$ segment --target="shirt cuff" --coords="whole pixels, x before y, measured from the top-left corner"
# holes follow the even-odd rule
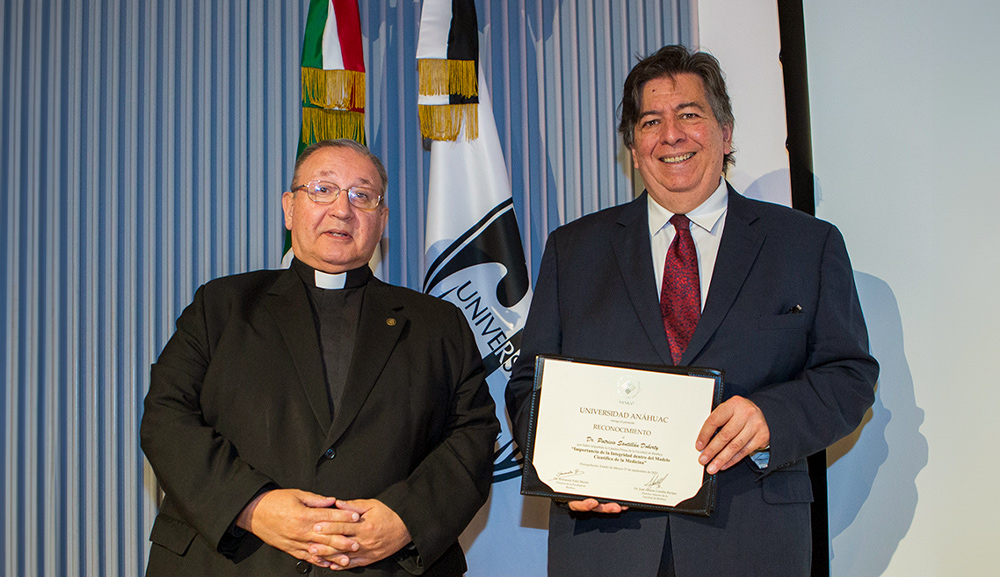
[[[769,446],[751,453],[750,458],[759,469],[766,469],[769,463],[770,451],[769,452]]]

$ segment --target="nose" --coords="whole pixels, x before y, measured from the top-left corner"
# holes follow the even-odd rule
[[[341,190],[340,192],[333,202],[329,204],[328,213],[342,219],[346,219],[353,215],[353,208],[349,201],[348,190]]]
[[[673,146],[681,142],[686,138],[686,134],[680,124],[675,118],[668,117],[663,120],[661,127],[661,131],[660,135],[662,143]]]

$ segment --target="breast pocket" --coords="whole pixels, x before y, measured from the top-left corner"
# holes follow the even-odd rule
[[[805,329],[808,325],[811,316],[801,313],[788,313],[777,315],[763,315],[758,318],[758,329],[763,330],[778,330]]]

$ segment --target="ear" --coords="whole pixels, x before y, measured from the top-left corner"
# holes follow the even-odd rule
[[[294,193],[286,191],[283,194],[281,199],[284,216],[285,226],[287,230],[292,230],[294,198]]]
[[[722,131],[724,142],[724,154],[730,154],[732,151],[733,124],[722,125]]]
[[[379,236],[380,240],[384,235],[384,232],[386,228],[389,214],[389,209],[384,203],[377,208],[380,212],[379,217]]]
[[[633,168],[637,170],[638,170],[639,166],[635,149],[636,148],[632,147],[630,148],[629,148],[632,160]]]

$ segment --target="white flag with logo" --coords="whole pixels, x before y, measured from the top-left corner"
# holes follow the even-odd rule
[[[496,447],[492,497],[460,539],[468,557],[470,575],[509,575],[511,551],[517,552],[517,565],[529,575],[543,575],[546,564],[545,531],[524,526],[525,509],[535,510],[528,516],[545,519],[548,504],[535,499],[528,508],[520,492],[521,460],[515,449],[504,407],[504,392],[513,364],[520,351],[521,332],[530,306],[531,290],[508,177],[485,80],[478,65],[478,34],[473,3],[453,3],[449,0],[425,0],[417,53],[420,72],[432,71],[439,90],[429,87],[434,83],[421,81],[420,103],[423,135],[431,139],[430,176],[425,243],[426,269],[423,291],[453,303],[465,313],[485,362],[488,382],[502,428]],[[461,37],[462,45],[440,45]],[[478,81],[470,88],[470,69]]]

